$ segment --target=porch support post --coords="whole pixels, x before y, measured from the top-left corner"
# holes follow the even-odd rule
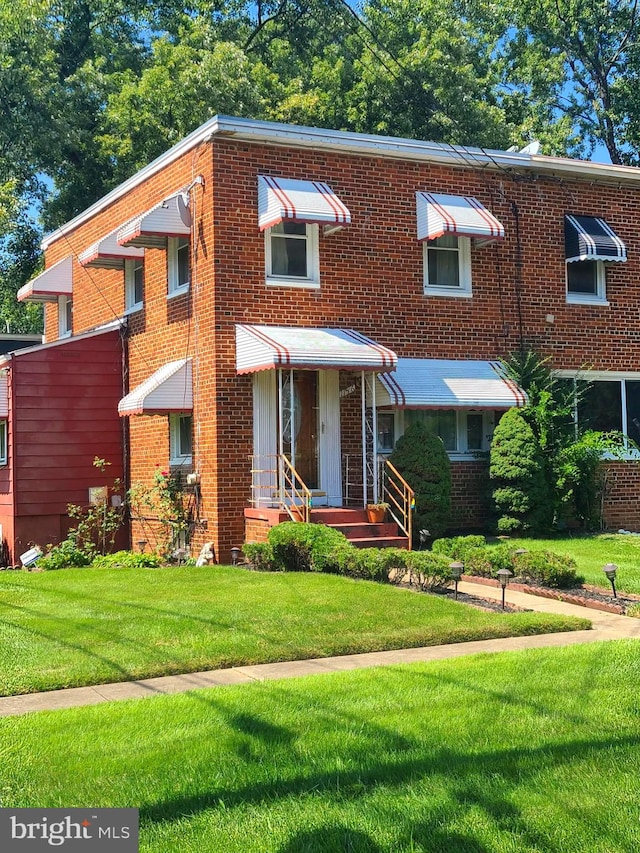
[[[371,389],[372,411],[372,444],[373,466],[373,502],[377,503],[380,498],[379,492],[378,473],[377,433],[377,410],[376,395],[377,373],[371,373]]]
[[[366,507],[368,500],[367,463],[366,465],[367,449],[366,426],[366,388],[365,383],[366,375],[364,369],[361,373],[361,420],[362,442],[362,471],[363,493],[363,506]]]
[[[277,372],[278,382],[278,431],[279,435],[278,440],[278,458],[277,462],[279,491],[281,504],[285,502],[284,485],[284,475],[282,458],[284,453],[284,439],[283,435],[284,429],[283,396],[283,370],[278,368]]]

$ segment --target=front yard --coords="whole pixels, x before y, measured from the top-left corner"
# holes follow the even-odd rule
[[[638,685],[640,666],[635,642],[612,642],[550,650],[536,650],[318,676],[10,718],[0,719],[0,787],[2,804],[14,807],[140,807],[142,853],[497,853],[619,853],[640,849]]]
[[[335,655],[508,636],[554,632],[589,627],[584,620],[534,613],[488,613],[444,598],[416,593],[381,584],[319,574],[266,574],[235,568],[217,566],[152,569],[70,569],[40,573],[6,571],[0,573],[0,696],[247,664]]]

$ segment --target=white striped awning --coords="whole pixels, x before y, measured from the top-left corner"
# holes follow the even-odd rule
[[[188,204],[188,198],[185,193],[179,192],[165,199],[160,203],[121,226],[117,232],[117,242],[122,246],[131,246],[147,248],[165,248],[168,237],[189,237],[191,232],[191,215]]]
[[[505,234],[504,226],[476,198],[423,192],[416,192],[417,216],[417,236],[420,241],[437,238],[446,234],[475,238],[480,245],[504,238]]]
[[[401,408],[428,408],[432,409],[467,408],[500,409],[523,406],[526,402],[526,395],[505,373],[498,362],[471,360],[451,360],[399,358],[395,372],[382,374],[378,378],[377,406],[395,406]]]
[[[236,357],[237,373],[242,374],[278,368],[345,369],[376,371],[394,370],[397,360],[396,353],[355,331],[347,329],[283,327],[273,326],[236,325]]]
[[[151,376],[119,401],[118,410],[120,416],[124,416],[144,414],[161,414],[173,412],[184,412],[193,410],[192,374],[191,359],[185,358],[164,365],[154,372]]]
[[[49,268],[45,270],[18,290],[17,295],[17,301],[44,302],[56,302],[59,296],[72,296],[73,291],[72,280],[73,259],[70,254]]]
[[[344,204],[325,182],[296,180],[260,175],[258,179],[258,201],[259,229],[264,230],[285,221],[294,222],[323,223],[340,227],[351,222],[350,212]]]
[[[565,249],[567,262],[592,261],[625,262],[627,259],[626,246],[604,219],[590,216],[565,215]]]
[[[79,255],[78,260],[81,266],[85,267],[98,268],[123,269],[125,260],[132,259],[140,259],[144,257],[144,249],[133,246],[124,246],[117,242],[117,229],[97,241]]]

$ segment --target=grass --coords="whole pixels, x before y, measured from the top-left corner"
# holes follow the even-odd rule
[[[637,794],[640,760],[637,644],[629,641],[544,650],[535,650],[303,678],[1,719],[0,805],[15,807],[139,807],[142,853],[488,853],[615,853],[640,849],[640,807]]]
[[[616,587],[618,591],[640,594],[640,537],[631,535],[607,533],[595,535],[560,536],[548,539],[509,538],[508,543],[515,548],[546,549],[570,556],[576,560],[578,573],[584,577],[587,583],[610,589],[610,585],[602,571],[604,564],[613,563],[617,565]]]
[[[481,611],[452,601],[379,584],[317,574],[263,574],[236,568],[217,567],[140,570],[71,569],[46,573],[0,572],[0,695],[7,695],[264,662],[307,658],[576,629],[589,626],[584,620],[534,613],[495,614]]]

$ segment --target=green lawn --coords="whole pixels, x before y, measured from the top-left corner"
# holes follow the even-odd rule
[[[640,667],[637,642],[629,641],[547,650],[535,650],[318,676],[0,719],[0,787],[2,805],[16,807],[140,807],[142,853],[521,853],[626,853],[640,849],[640,742],[638,686]]]
[[[576,560],[578,573],[585,577],[586,582],[609,589],[610,585],[602,571],[604,565],[608,563],[617,564],[616,589],[640,595],[640,537],[629,535],[608,533],[588,536],[562,536],[546,539],[511,538],[506,541],[515,548],[546,549],[571,556]]]
[[[384,585],[327,575],[255,573],[242,568],[217,567],[138,570],[71,569],[44,573],[0,572],[0,695],[6,695],[261,662],[267,662],[565,630],[588,627],[583,620],[529,613],[505,614],[488,613],[439,597],[427,596]]]

